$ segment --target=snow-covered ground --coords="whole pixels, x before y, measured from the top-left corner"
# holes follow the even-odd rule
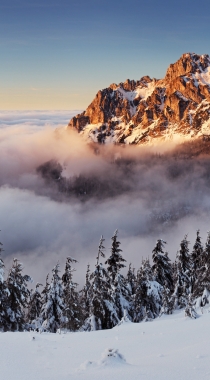
[[[204,314],[195,320],[184,317],[183,309],[170,316],[164,316],[151,322],[137,324],[126,322],[110,330],[61,334],[39,333],[28,332],[18,333],[0,333],[0,374],[2,380],[65,380],[70,379],[101,380],[105,379],[118,380],[142,380],[204,380],[210,378],[210,314],[204,309]]]

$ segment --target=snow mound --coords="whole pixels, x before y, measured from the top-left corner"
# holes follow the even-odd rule
[[[97,362],[85,361],[85,362],[81,364],[77,371],[79,371],[79,372],[84,370],[96,368],[97,366]]]
[[[125,364],[126,362],[126,361],[123,355],[119,353],[118,349],[106,349],[102,355],[101,358],[102,359],[98,362],[100,366],[105,366],[109,365],[109,366]]]
[[[101,359],[98,361],[86,361],[80,365],[80,366],[77,371],[82,371],[90,369],[108,367],[114,367],[124,365],[126,364],[127,365],[126,361],[124,357],[121,353],[119,353],[118,349],[107,348],[103,353],[102,352]]]

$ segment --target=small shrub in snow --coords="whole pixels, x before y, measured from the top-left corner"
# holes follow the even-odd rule
[[[192,295],[190,294],[188,299],[188,303],[185,309],[185,316],[187,316],[193,319],[196,319],[198,316],[197,312],[196,314],[195,305],[195,301],[193,299]]]

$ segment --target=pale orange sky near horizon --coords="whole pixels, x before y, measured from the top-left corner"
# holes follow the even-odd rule
[[[0,93],[0,109],[3,110],[53,110],[57,109],[61,110],[74,109],[86,109],[89,104],[95,95],[94,91],[86,93],[78,94],[69,92],[65,88],[63,91],[60,89],[55,89],[23,88],[15,89],[3,89]]]

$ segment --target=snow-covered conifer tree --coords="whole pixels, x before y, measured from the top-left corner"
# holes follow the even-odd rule
[[[44,293],[45,301],[42,307],[41,315],[44,321],[42,327],[48,331],[55,333],[57,329],[61,327],[65,319],[63,313],[65,306],[62,299],[63,295],[63,291],[61,283],[61,279],[59,275],[59,262],[53,269],[52,272],[53,273],[51,283],[45,287],[46,293]]]
[[[46,304],[47,302],[48,293],[50,284],[49,281],[49,272],[46,277],[45,285],[43,289],[41,294],[42,296],[42,304]]]
[[[27,282],[32,281],[31,277],[27,275],[22,275],[23,268],[22,264],[14,257],[12,267],[9,271],[7,281],[7,285],[9,292],[7,307],[7,318],[9,329],[12,331],[22,331],[25,326],[25,310],[27,306],[28,296],[29,298],[30,292],[27,286]]]
[[[1,257],[0,258],[0,327],[1,331],[3,329],[4,331],[5,315],[5,297],[4,280],[4,263]]]
[[[135,292],[136,282],[135,269],[130,265],[132,265],[130,262],[129,267],[126,280],[128,286],[131,294],[133,295]]]
[[[206,240],[204,252],[206,254],[202,257],[204,257],[204,266],[207,262],[208,266],[210,266],[210,231],[208,231],[207,236],[207,240]]]
[[[32,329],[36,329],[41,328],[42,323],[42,319],[40,316],[41,311],[42,307],[42,297],[40,292],[39,291],[39,286],[43,286],[41,285],[43,284],[37,283],[35,289],[33,290],[34,289],[31,290],[28,305],[28,312],[26,318],[26,320],[29,325]]]
[[[86,279],[85,284],[81,291],[80,292],[81,296],[80,297],[81,306],[83,311],[84,320],[85,320],[89,317],[90,311],[91,300],[92,296],[91,295],[92,289],[90,279],[90,266],[88,262],[86,273]]]
[[[127,283],[125,278],[120,272],[121,268],[125,267],[124,263],[126,261],[121,254],[122,250],[118,247],[120,247],[120,243],[117,239],[118,230],[116,230],[112,238],[111,254],[109,258],[104,262],[108,265],[107,269],[109,273],[110,277],[111,291],[111,295],[118,312],[118,317],[119,319],[123,318],[124,314],[125,308],[130,316],[132,305],[132,301],[130,288]]]
[[[108,329],[113,327],[119,322],[115,306],[111,295],[110,280],[107,270],[103,266],[103,264],[99,262],[100,258],[104,258],[105,257],[103,244],[105,239],[101,236],[98,249],[98,253],[96,259],[96,263],[94,272],[90,275],[91,285],[90,298],[90,302],[89,317],[87,318],[83,327],[84,330],[91,330]]]
[[[201,297],[201,306],[205,306],[205,304],[209,302],[210,288],[210,232],[208,232],[205,247],[203,251],[201,251],[200,256],[199,265],[196,271],[196,277],[194,283],[193,292],[193,296],[196,298]]]
[[[167,286],[165,286],[163,287],[162,296],[162,304],[160,312],[160,317],[163,314],[172,314],[173,310],[173,299],[172,299],[170,291]]]
[[[109,265],[108,266],[107,269],[110,275],[112,283],[116,282],[115,281],[115,279],[121,268],[123,268],[126,266],[122,263],[127,261],[122,257],[121,252],[123,251],[118,247],[120,246],[120,242],[117,239],[118,230],[116,230],[112,238],[111,254],[109,258],[106,260],[105,264]]]
[[[173,300],[173,309],[181,308],[186,306],[188,302],[188,296],[191,290],[191,264],[189,250],[189,241],[187,240],[187,236],[186,234],[180,244],[180,249],[177,253],[174,271],[174,290],[172,298]]]
[[[76,269],[72,268],[72,263],[77,263],[77,260],[74,259],[70,257],[67,257],[66,262],[65,269],[64,273],[62,277],[63,289],[63,299],[65,306],[65,310],[64,315],[65,313],[66,321],[65,325],[70,331],[75,331],[79,329],[83,321],[82,309],[80,304],[79,295],[76,289],[77,289],[78,284],[74,282],[73,281],[73,273]]]
[[[164,245],[167,243],[162,240],[163,239],[158,239],[156,243],[156,245],[152,252],[153,252],[152,258],[153,260],[153,264],[152,268],[154,275],[155,279],[159,284],[163,286],[167,286],[170,291],[174,290],[173,289],[173,288],[172,267],[167,252],[164,252]]]
[[[198,276],[198,271],[199,273],[201,266],[202,268],[203,251],[203,247],[201,241],[200,232],[198,229],[197,234],[195,244],[194,244],[192,253],[191,254],[191,292],[194,293],[194,287],[195,287]]]
[[[145,321],[154,319],[159,315],[161,307],[162,287],[157,281],[155,281],[153,273],[150,264],[149,259],[145,259],[147,260],[142,260],[142,264],[140,268],[137,273],[137,282],[136,289],[135,293],[133,297],[133,318],[134,322],[139,322],[143,320]]]
[[[6,313],[7,309],[7,300],[9,293],[8,289],[4,280],[4,267],[5,269],[4,263],[1,257],[1,256],[0,257],[0,331],[7,331],[9,326],[8,325],[7,317]],[[2,244],[3,243],[0,243],[0,256],[1,254],[2,250],[3,252]]]

